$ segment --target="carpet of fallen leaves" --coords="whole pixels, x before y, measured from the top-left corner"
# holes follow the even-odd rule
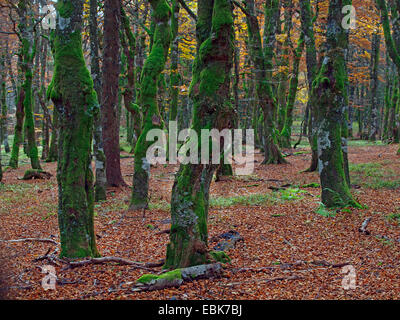
[[[315,212],[320,205],[319,188],[304,188],[303,199],[249,206],[211,207],[209,214],[209,239],[231,230],[237,231],[245,239],[227,252],[232,259],[231,264],[226,264],[223,278],[194,281],[175,288],[151,292],[132,292],[131,287],[140,276],[148,271],[115,264],[92,265],[71,269],[56,266],[58,279],[56,290],[44,290],[41,285],[43,274],[40,267],[49,262],[34,261],[56,245],[37,242],[0,242],[0,260],[3,296],[9,299],[295,299],[400,299],[400,226],[387,216],[400,212],[400,189],[367,189],[359,186],[351,190],[361,204],[366,205],[366,209],[339,210],[334,217],[326,217]],[[142,212],[127,212],[131,188],[108,189],[108,200],[95,205],[95,227],[98,248],[102,256],[116,256],[139,262],[156,262],[164,258],[169,235],[159,232],[169,228],[169,212],[167,207],[177,166],[159,166],[152,168],[150,188],[152,206],[142,219]],[[54,176],[49,180],[20,181],[28,165],[4,174],[5,189],[0,189],[0,239],[7,240],[25,238],[52,238],[58,242],[56,163],[43,163],[43,168]],[[254,174],[250,176],[224,178],[221,182],[212,182],[211,197],[233,197],[238,195],[271,193],[270,187],[278,187],[286,184],[299,185],[320,182],[317,173],[303,173],[310,161],[310,152],[306,152],[287,157],[289,164],[261,166],[262,155],[257,153]],[[379,162],[400,178],[400,159],[396,154],[397,146],[351,146],[349,157],[351,163]],[[356,270],[356,290],[344,290],[342,286],[343,275],[341,267],[331,265],[351,264]],[[133,158],[125,157],[121,159],[123,174],[127,183],[132,184]],[[367,216],[372,218],[368,226],[369,236],[358,231]],[[162,268],[155,268],[154,273],[160,272]],[[210,248],[217,244],[210,240]]]

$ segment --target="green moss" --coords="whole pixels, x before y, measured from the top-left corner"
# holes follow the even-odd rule
[[[212,28],[217,32],[224,26],[232,27],[233,23],[233,18],[230,7],[231,5],[232,4],[228,1],[222,0],[215,0],[214,5],[214,9],[212,23]]]
[[[133,183],[133,187],[131,201],[131,209],[138,209],[148,207],[148,187],[149,173],[146,168],[147,164],[142,163],[144,158],[145,160],[147,151],[152,142],[146,140],[147,133],[153,129],[161,129],[163,125],[156,98],[157,96],[157,85],[160,75],[164,69],[167,57],[171,39],[171,28],[169,21],[171,13],[171,9],[165,0],[151,0],[151,4],[153,11],[153,19],[154,31],[153,40],[150,53],[144,64],[142,71],[138,103],[144,116],[141,131],[135,147],[135,157]]]
[[[49,92],[55,105],[59,110],[59,155],[57,180],[59,188],[59,206],[58,215],[61,245],[61,257],[79,258],[99,255],[95,244],[93,203],[94,199],[93,180],[93,175],[90,165],[90,157],[91,151],[94,114],[98,105],[97,97],[94,91],[93,82],[84,59],[82,47],[81,25],[75,24],[73,32],[67,27],[63,30],[57,29],[53,36],[53,49],[55,65],[52,83]],[[83,6],[73,5],[71,1],[62,1],[57,3],[57,8],[61,16],[65,18],[72,18],[82,15]]]
[[[139,283],[147,284],[148,283],[154,280],[157,280],[159,277],[155,275],[151,274],[146,274],[142,276],[136,281]]]
[[[216,261],[217,262],[226,263],[230,263],[231,262],[231,258],[223,251],[211,251],[209,254],[212,260]]]
[[[62,18],[70,18],[74,11],[74,6],[71,1],[65,0],[60,0],[62,1],[58,1],[56,5],[56,8],[59,14]]]
[[[320,184],[318,183],[309,183],[311,184],[306,184],[301,186],[301,188],[320,188]]]
[[[146,274],[140,277],[137,281],[139,283],[147,284],[153,281],[162,280],[172,281],[176,279],[182,279],[181,269],[176,269],[162,274],[158,276],[156,275],[150,274]]]

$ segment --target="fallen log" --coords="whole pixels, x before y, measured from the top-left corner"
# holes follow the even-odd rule
[[[219,262],[214,264],[201,265],[178,269],[167,272],[160,275],[148,274],[144,275],[137,280],[136,284],[132,287],[132,291],[149,291],[160,290],[171,287],[178,287],[185,282],[187,282],[200,279],[217,278],[222,276],[222,266]]]

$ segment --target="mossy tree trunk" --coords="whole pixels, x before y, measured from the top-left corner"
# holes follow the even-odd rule
[[[1,84],[0,89],[0,182],[2,181],[3,175],[1,158],[2,160],[1,149],[3,141],[4,130],[6,129],[4,124],[5,124],[4,110],[8,109],[7,108],[6,103],[6,92],[5,94],[6,86],[6,80],[5,59],[5,55],[3,54],[0,58],[0,80]]]
[[[284,128],[285,122],[286,111],[288,99],[288,86],[289,78],[290,58],[289,50],[293,45],[291,40],[291,36],[293,25],[292,17],[294,8],[292,0],[282,0],[281,4],[284,14],[284,26],[282,34],[285,37],[282,45],[277,47],[281,49],[277,53],[277,57],[279,57],[278,70],[278,79],[279,81],[277,91],[277,128],[280,134]],[[288,147],[284,146],[279,135],[279,147]]]
[[[343,124],[346,117],[344,107],[347,99],[346,84],[347,80],[346,57],[345,57],[348,44],[348,31],[342,28],[341,24],[343,16],[340,9],[345,5],[351,5],[351,1],[347,0],[330,0],[326,38],[326,47],[327,51],[318,74],[314,82],[313,89],[313,95],[318,97],[319,105],[317,121],[318,125],[318,151],[319,169],[322,191],[322,203],[327,207],[333,207],[360,206],[353,198],[350,192],[350,187],[346,175],[346,170],[345,166],[348,165],[344,158],[344,153],[348,151],[343,149]]]
[[[6,153],[10,152],[9,148],[8,139],[7,124],[8,110],[6,98],[7,91],[6,88],[6,77],[7,73],[5,67],[5,55],[0,56],[0,114],[0,145],[3,144],[5,149]]]
[[[177,0],[172,0],[172,9],[171,26],[172,36],[171,51],[170,84],[170,102],[169,117],[169,121],[177,121],[178,102],[179,94],[179,87],[181,79],[178,68],[179,56],[179,39],[178,35],[179,23],[179,16],[180,6]],[[178,130],[179,133],[179,127]]]
[[[127,81],[126,86],[123,93],[124,97],[124,104],[126,109],[131,116],[131,122],[129,130],[130,139],[129,139],[133,150],[136,144],[136,141],[141,131],[141,118],[140,109],[135,105],[136,93],[135,57],[136,51],[136,38],[133,33],[130,26],[129,20],[123,8],[121,8],[122,18],[122,30],[123,34],[121,37],[121,42],[124,54],[126,58],[127,70]]]
[[[53,78],[48,90],[50,96],[58,109],[59,117],[59,150],[57,174],[59,197],[58,217],[61,243],[60,257],[78,258],[90,256],[98,256],[95,240],[93,206],[94,195],[93,184],[93,175],[90,164],[94,113],[98,112],[99,106],[91,77],[85,63],[82,47],[83,7],[84,0],[61,0],[56,3],[57,15],[57,29],[53,31],[54,41],[55,66]]]
[[[58,157],[58,146],[59,126],[59,122],[58,117],[59,119],[58,112],[56,106],[55,106],[53,111],[51,140],[50,141],[50,146],[48,156],[46,160],[46,162],[53,162],[57,161]]]
[[[317,57],[315,39],[313,26],[315,17],[312,16],[310,0],[299,1],[301,17],[301,26],[305,41],[306,53],[307,76],[308,84],[309,99],[307,103],[308,117],[305,121],[308,121],[307,127],[308,129],[308,138],[312,152],[312,157],[310,167],[305,171],[309,172],[313,172],[317,170],[318,166],[318,155],[316,123],[316,108],[317,110],[316,99],[312,95],[312,86],[317,70]]]
[[[272,63],[277,23],[279,8],[279,0],[266,0],[265,9],[264,44],[264,49],[262,46],[260,29],[255,11],[253,0],[247,0],[245,13],[248,27],[249,43],[250,53],[256,72],[255,78],[256,84],[256,90],[259,104],[262,110],[263,122],[263,133],[264,159],[263,164],[282,164],[286,162],[278,146],[278,133],[276,129],[274,118],[276,109],[276,102],[271,84],[272,70]]]
[[[107,182],[106,173],[106,158],[104,152],[102,131],[101,112],[94,113],[93,149],[95,160],[95,183],[94,187],[95,201],[99,201],[106,200],[106,186]],[[97,12],[98,8],[97,0],[90,0],[90,22],[89,26],[90,38],[91,62],[91,75],[93,80],[94,86],[98,99],[101,97],[101,78],[99,60],[99,44],[97,32],[98,32]]]
[[[143,123],[141,133],[136,144],[135,151],[133,186],[130,209],[132,210],[146,208],[148,207],[148,191],[149,185],[150,165],[146,157],[147,150],[153,142],[146,141],[147,133],[153,129],[163,129],[162,119],[158,108],[157,97],[157,85],[160,75],[164,69],[170,45],[171,37],[171,27],[170,23],[171,9],[166,0],[149,0],[153,11],[153,17],[152,15],[154,30],[150,54],[146,60],[142,71],[138,103],[143,115]]]
[[[392,27],[389,18],[387,3],[385,0],[376,0],[377,6],[381,13],[381,17],[384,34],[387,50],[391,59],[396,66],[397,72],[397,79],[399,82],[400,72],[400,53],[399,49],[400,43],[400,3],[397,1],[389,1],[392,18]],[[393,130],[393,141],[398,143],[399,139],[399,131],[397,127],[397,123],[399,119],[398,111],[399,107],[399,86],[398,81],[394,91],[392,102],[392,108],[390,116],[389,125],[394,123]],[[397,153],[400,154],[400,148]]]
[[[48,48],[48,39],[42,39],[42,51],[40,55],[40,90],[37,94],[38,99],[43,111],[42,132],[42,151],[41,160],[47,160],[49,153],[50,141],[50,137],[51,117],[47,108],[46,85],[47,56]],[[44,35],[48,36],[48,32],[45,32],[45,30],[40,30]]]
[[[369,124],[369,128],[368,137],[370,141],[376,141],[379,129],[378,118],[378,103],[379,105],[378,96],[378,74],[380,50],[380,34],[374,33],[372,37],[371,60],[370,86],[370,101]]]
[[[304,35],[302,31],[299,39],[296,50],[294,52],[294,58],[293,65],[292,74],[289,85],[289,91],[287,99],[287,104],[285,109],[284,118],[284,125],[282,130],[280,134],[280,138],[281,146],[285,148],[291,148],[291,141],[293,118],[293,113],[294,105],[296,97],[298,85],[299,73],[300,62],[304,46]]]
[[[234,44],[232,6],[230,0],[199,0],[198,7],[196,31],[197,45],[197,52],[193,67],[193,76],[190,91],[194,106],[192,129],[200,136],[202,128],[214,128],[220,130],[234,127],[234,109],[230,102],[230,72],[233,65]],[[217,164],[201,164],[200,159],[198,164],[182,164],[176,175],[171,198],[171,216],[172,220],[170,238],[167,248],[166,260],[164,268],[173,269],[203,264],[207,261],[208,229],[207,225],[209,202],[209,189]],[[210,148],[211,145],[202,146],[200,141],[197,147]]]
[[[33,114],[32,92],[33,70],[33,62],[36,52],[37,41],[34,28],[34,20],[28,18],[29,16],[33,16],[33,10],[30,3],[25,0],[21,0],[18,4],[19,25],[18,26],[21,44],[20,53],[22,59],[21,68],[24,78],[21,89],[24,93],[23,108],[24,106],[25,120],[24,125],[28,144],[27,145],[27,154],[31,161],[31,165],[32,169],[41,170],[40,162],[38,154],[38,149],[36,144],[35,131],[35,126]]]
[[[104,40],[102,72],[102,95],[101,99],[102,105],[101,110],[103,143],[104,151],[106,158],[106,175],[108,185],[116,187],[127,186],[122,176],[120,162],[120,156],[119,131],[120,127],[119,116],[120,115],[118,102],[119,88],[120,64],[119,58],[120,54],[120,20],[121,16],[120,7],[120,1],[112,0],[105,0],[104,5]]]
[[[15,92],[16,96],[16,121],[14,129],[14,137],[12,147],[11,155],[9,165],[12,168],[18,168],[19,156],[19,152],[20,146],[23,141],[23,127],[25,115],[23,102],[25,98],[25,92],[19,85]],[[19,62],[21,62],[21,58],[19,55]],[[20,67],[18,72],[21,72]]]
[[[386,75],[385,94],[385,98],[384,113],[382,121],[382,135],[381,139],[384,141],[388,141],[388,136],[389,116],[391,104],[391,97],[393,90],[393,84],[394,80],[393,79],[393,75],[391,71],[391,68],[386,68]],[[387,66],[390,66],[391,61],[388,53],[386,53],[386,62]]]

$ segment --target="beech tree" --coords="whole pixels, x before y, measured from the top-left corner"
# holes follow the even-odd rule
[[[150,53],[145,62],[142,70],[138,100],[138,104],[134,108],[138,108],[143,115],[143,122],[140,134],[135,147],[135,156],[133,182],[133,188],[130,209],[132,210],[146,208],[148,207],[148,196],[150,165],[146,157],[146,153],[152,142],[146,141],[146,137],[149,131],[153,129],[163,129],[163,124],[157,102],[157,85],[160,74],[164,70],[171,40],[171,27],[170,23],[171,9],[166,0],[149,0],[153,11],[152,17],[154,28]]]
[[[308,115],[308,120],[305,116],[306,125],[308,129],[308,137],[312,153],[312,157],[310,167],[305,171],[311,172],[316,171],[318,167],[317,134],[316,118],[317,104],[316,98],[313,95],[313,84],[317,71],[317,56],[314,32],[314,23],[316,16],[313,17],[311,9],[310,0],[299,1],[301,17],[301,26],[304,37],[306,52],[307,78],[308,89],[309,97],[306,108],[306,115]]]
[[[120,24],[121,14],[120,9],[121,7],[120,0],[104,0],[104,31],[103,35],[104,39],[102,75],[102,96],[101,100],[102,104],[101,112],[102,116],[102,128],[104,151],[106,158],[106,175],[108,185],[117,187],[122,186],[127,186],[122,176],[120,164],[119,123],[118,96],[120,65],[119,59],[120,53]]]
[[[107,182],[106,171],[106,158],[104,153],[101,116],[101,110],[98,111],[100,112],[94,113],[94,123],[93,144],[93,148],[95,160],[95,201],[106,200],[106,186]],[[101,96],[101,80],[99,60],[100,60],[99,53],[98,33],[97,12],[98,7],[97,0],[90,0],[90,22],[89,26],[90,36],[91,64],[91,74],[94,84],[94,88],[99,100]],[[101,102],[99,107],[101,108]]]
[[[276,129],[274,116],[277,109],[277,105],[272,86],[272,70],[273,66],[272,61],[274,53],[276,30],[279,17],[279,0],[266,0],[265,5],[264,42],[264,48],[261,41],[260,27],[255,12],[253,0],[246,0],[246,7],[245,11],[248,28],[250,55],[252,59],[254,66],[257,71],[255,74],[257,98],[262,111],[263,131],[263,137],[264,159],[263,164],[281,164],[286,162],[278,146],[278,134]]]
[[[343,207],[350,206],[361,207],[353,198],[350,192],[350,187],[346,172],[348,172],[348,164],[345,160],[343,147],[345,138],[343,132],[343,119],[345,119],[346,89],[347,76],[346,59],[346,52],[348,44],[348,30],[342,27],[342,22],[343,18],[342,9],[344,5],[350,5],[352,1],[346,0],[330,0],[329,5],[328,21],[326,35],[326,52],[317,75],[313,84],[313,95],[318,96],[319,105],[317,113],[318,136],[318,162],[322,191],[322,203],[327,207]]]
[[[381,13],[382,24],[384,32],[384,36],[387,49],[390,57],[393,62],[396,66],[397,72],[397,79],[393,93],[392,100],[392,109],[390,122],[392,123],[391,127],[395,130],[398,131],[398,125],[394,124],[399,121],[399,94],[400,64],[400,55],[399,51],[400,39],[400,23],[399,19],[400,13],[400,5],[399,1],[390,1],[390,10],[393,16],[393,23],[389,19],[389,15],[387,3],[385,0],[376,0],[377,5]],[[398,132],[393,133],[394,138],[398,140]],[[397,153],[400,154],[400,148]]]
[[[56,3],[57,15],[57,27],[53,32],[55,69],[52,81],[48,89],[49,95],[58,110],[59,120],[58,162],[57,177],[59,192],[58,220],[59,224],[61,247],[60,257],[77,258],[91,256],[98,256],[94,231],[93,210],[94,191],[93,186],[93,173],[90,165],[94,115],[99,107],[91,76],[86,66],[82,49],[82,20],[84,0],[61,0]]]
[[[234,32],[233,28],[232,3],[228,0],[199,0],[198,5],[196,30],[197,46],[197,52],[193,67],[193,76],[190,88],[190,94],[194,105],[192,129],[200,136],[202,128],[215,128],[221,131],[226,128],[233,128],[234,109],[230,102],[230,73],[233,65],[234,45]],[[208,250],[208,228],[209,188],[214,173],[219,165],[213,164],[202,164],[199,158],[199,164],[182,164],[176,175],[171,198],[171,224],[170,241],[167,247],[166,260],[164,268],[172,269],[201,264],[205,263],[209,257]],[[211,146],[203,146],[199,142],[198,148]]]
[[[26,133],[28,142],[26,151],[31,161],[31,167],[35,170],[41,170],[35,136],[35,130],[33,114],[32,97],[33,61],[36,53],[37,37],[35,28],[36,22],[34,18],[28,19],[28,16],[33,16],[33,10],[29,1],[21,0],[15,7],[19,18],[18,31],[16,31],[20,42],[20,49],[18,55],[19,59],[20,71],[23,78],[23,82],[19,88],[19,92],[16,115],[17,119],[17,123],[15,127],[15,132],[11,158],[10,159],[10,167],[14,168],[18,168],[19,149],[20,145],[23,141],[23,127]]]

